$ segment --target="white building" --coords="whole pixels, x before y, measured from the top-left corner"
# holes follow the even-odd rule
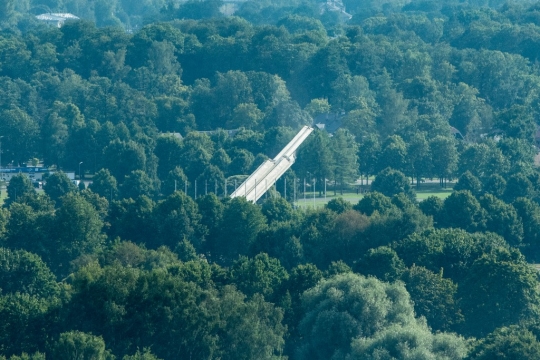
[[[36,19],[58,27],[59,28],[63,25],[66,20],[79,20],[79,17],[69,13],[47,13],[36,16]]]

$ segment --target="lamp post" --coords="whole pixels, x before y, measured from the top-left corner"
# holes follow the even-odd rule
[[[80,161],[82,162],[79,162],[79,180],[81,180],[81,164],[84,162]]]

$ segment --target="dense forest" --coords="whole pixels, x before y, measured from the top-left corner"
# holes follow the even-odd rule
[[[250,1],[0,0],[0,166],[4,168],[33,163],[55,170],[39,192],[25,175],[14,176],[7,186],[7,198],[0,210],[0,359],[146,359],[289,359],[293,360],[488,359],[540,359],[540,280],[533,264],[540,261],[540,173],[534,163],[540,114],[540,2],[410,0],[330,1]],[[259,204],[226,195],[267,158],[275,156],[302,126],[336,118],[339,128],[316,130],[299,150],[296,163]],[[296,179],[327,183],[336,193],[369,176],[371,191],[355,204],[336,197],[319,209],[295,209],[292,196],[305,190]],[[418,203],[415,190],[425,179],[456,180],[452,193],[445,200],[434,196]],[[36,20],[36,14],[70,12],[82,19],[55,27]],[[64,172],[78,169],[92,184],[75,186]]]

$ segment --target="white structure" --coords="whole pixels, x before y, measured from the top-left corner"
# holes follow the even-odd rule
[[[231,198],[243,196],[249,201],[256,202],[268,189],[272,187],[277,180],[292,166],[296,159],[296,151],[301,144],[306,140],[314,129],[305,125],[300,131],[273,160],[271,159],[267,160],[262,164],[231,194]]]
[[[28,176],[31,181],[41,181],[44,175],[48,174],[52,174],[56,171],[51,171],[46,168],[34,166],[30,166],[26,167],[4,168],[0,169],[0,180],[8,182],[10,181],[12,177],[21,174]],[[66,171],[65,173],[69,179],[73,181],[75,178],[75,171]]]
[[[36,19],[56,26],[59,28],[63,25],[66,20],[79,20],[79,17],[69,13],[47,13],[36,16]]]

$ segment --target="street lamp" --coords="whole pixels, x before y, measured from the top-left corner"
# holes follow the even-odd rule
[[[79,164],[79,180],[81,180],[81,164],[83,163],[82,160]]]

